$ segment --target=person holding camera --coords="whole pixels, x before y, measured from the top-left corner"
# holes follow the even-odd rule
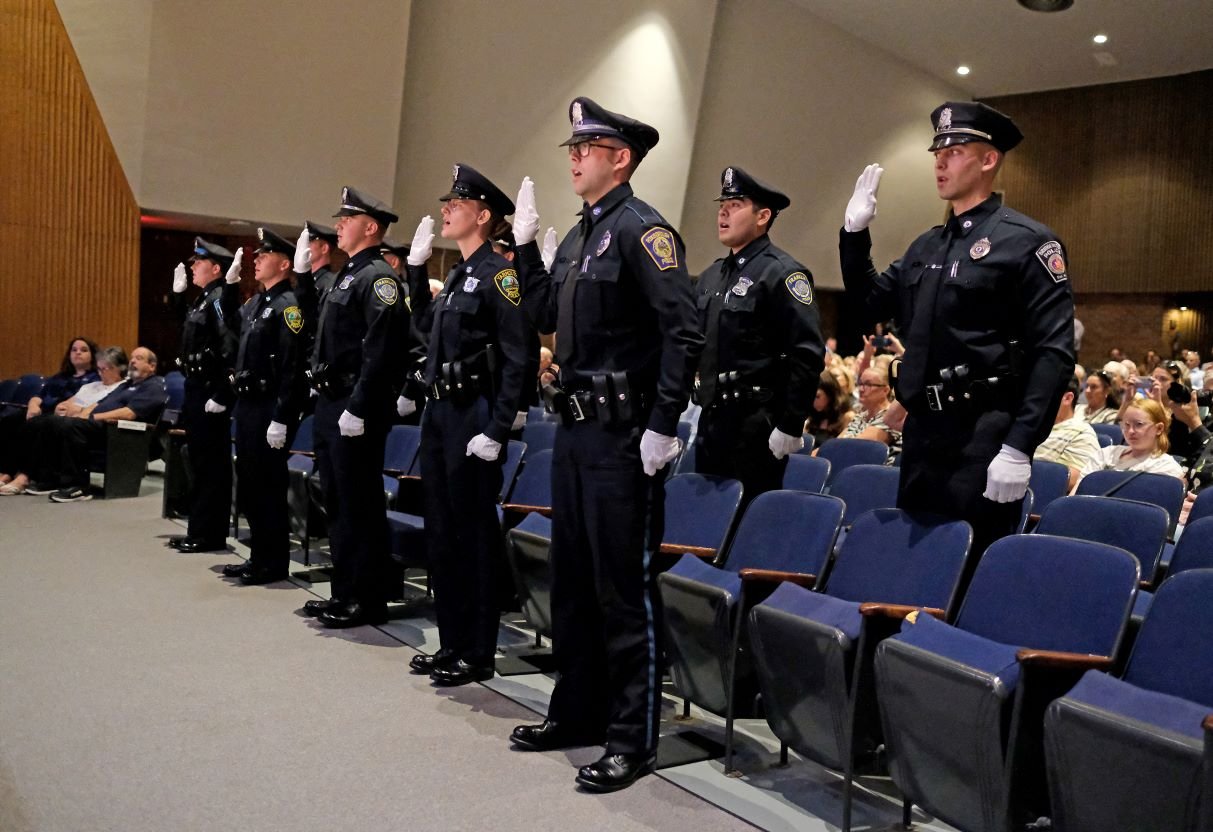
[[[1200,418],[1199,407],[1208,405],[1213,394],[1202,392],[1195,394],[1187,384],[1188,378],[1185,366],[1175,361],[1167,361],[1153,370],[1150,375],[1141,380],[1148,382],[1141,397],[1135,400],[1127,395],[1121,405],[1119,422],[1123,423],[1127,409],[1146,400],[1157,401],[1169,413],[1168,434],[1170,453],[1185,460],[1185,465],[1193,462],[1213,435]]]

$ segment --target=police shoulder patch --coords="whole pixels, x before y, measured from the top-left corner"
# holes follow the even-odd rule
[[[642,245],[653,260],[659,270],[664,271],[678,266],[677,254],[673,235],[669,230],[662,228],[653,228],[646,232],[641,238]]]
[[[517,273],[514,269],[504,269],[496,274],[493,280],[499,292],[514,306],[519,306],[521,299],[521,288]]]
[[[304,321],[301,309],[297,306],[292,305],[287,307],[283,310],[283,316],[285,324],[291,332],[297,334],[302,330]]]
[[[784,282],[789,292],[796,301],[806,305],[811,305],[813,301],[812,285],[807,275],[803,272],[796,271],[787,276]]]
[[[387,305],[395,305],[399,294],[398,286],[395,280],[389,277],[381,277],[374,282],[373,286],[375,294]]]
[[[1059,283],[1068,279],[1067,268],[1061,245],[1058,241],[1049,241],[1040,246],[1036,251],[1036,255],[1054,281]]]

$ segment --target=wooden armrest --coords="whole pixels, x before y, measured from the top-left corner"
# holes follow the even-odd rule
[[[181,428],[172,428],[167,432],[171,436],[183,436],[187,435],[186,429]]]
[[[685,553],[691,554],[703,559],[711,559],[715,557],[717,552],[714,548],[693,546],[673,543],[662,543],[659,549],[660,553],[674,555]]]
[[[745,568],[740,571],[739,575],[743,582],[779,583],[784,582],[789,582],[811,590],[816,583],[817,577],[811,574],[752,568]]]
[[[1202,723],[1202,727],[1205,731],[1209,732],[1213,732],[1213,714],[1209,714],[1211,715],[1206,716]]]
[[[402,478],[405,474],[405,472],[399,469],[393,469],[385,468],[382,473],[389,476],[398,479]]]
[[[1017,653],[1017,659],[1021,664],[1042,667],[1065,669],[1108,669],[1114,664],[1111,657],[1097,655],[1022,648]]]
[[[502,504],[501,508],[505,511],[521,514],[537,513],[546,517],[550,517],[553,509],[549,506],[537,506],[518,504]]]
[[[903,620],[915,611],[920,611],[940,620],[946,618],[946,611],[938,608],[929,608],[906,605],[892,604],[873,602],[860,603],[859,610],[864,617],[882,617]]]
[[[298,450],[290,449],[290,454],[301,455],[308,457],[314,457],[315,455],[314,451],[310,450]]]

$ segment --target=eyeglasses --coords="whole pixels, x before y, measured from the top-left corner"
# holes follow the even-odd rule
[[[1163,367],[1170,373],[1175,376],[1183,375],[1186,371],[1186,367],[1174,361],[1169,361],[1164,363]]]
[[[583,141],[568,146],[569,154],[572,158],[585,159],[590,153],[592,148],[598,147],[613,150],[622,150],[623,148],[616,146],[607,144],[588,141]]]
[[[869,388],[884,388],[889,386],[887,384],[868,382],[861,381],[855,386],[860,389]]]
[[[1129,422],[1125,421],[1121,423],[1122,425],[1122,429],[1127,429],[1134,432],[1146,430],[1156,423],[1148,422]]]

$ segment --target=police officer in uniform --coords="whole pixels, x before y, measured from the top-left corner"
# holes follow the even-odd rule
[[[225,566],[222,573],[249,585],[269,583],[287,578],[290,548],[287,501],[288,475],[287,467],[288,441],[297,429],[306,392],[303,382],[304,340],[304,319],[289,279],[296,247],[269,229],[259,228],[260,245],[255,254],[255,277],[265,291],[251,297],[241,309],[241,335],[232,386],[238,398],[235,409],[238,496],[251,531],[251,557],[247,563]]]
[[[294,269],[296,276],[296,286],[295,293],[309,327],[317,321],[321,304],[333,286],[336,275],[332,268],[334,252],[337,248],[337,233],[335,229],[307,220],[295,248]]]
[[[381,623],[386,619],[386,602],[399,587],[391,587],[388,533],[382,485],[384,451],[392,417],[392,401],[400,382],[400,362],[409,319],[396,275],[378,251],[388,226],[398,218],[386,205],[347,186],[343,191],[337,227],[339,245],[350,257],[322,305],[308,380],[318,393],[314,416],[314,437],[324,490],[334,564],[331,600],[306,602],[304,612],[329,627],[339,628]]]
[[[186,536],[172,537],[168,545],[185,553],[225,550],[232,498],[231,409],[234,399],[228,377],[237,356],[242,248],[235,253],[196,236],[191,266],[193,283],[203,290],[192,305],[187,306],[184,297],[186,286],[184,264],[179,264],[174,276],[174,306],[185,315],[181,353],[177,361],[186,378],[182,417],[193,484],[193,492]]]
[[[412,268],[418,319],[423,306],[432,306],[424,378],[429,399],[423,415],[420,461],[424,493],[427,546],[432,568],[441,649],[431,656],[417,654],[410,663],[415,672],[428,673],[436,685],[456,686],[493,677],[499,617],[495,580],[499,563],[503,560],[501,530],[495,506],[502,487],[505,449],[526,379],[529,346],[534,337],[522,308],[521,282],[511,263],[495,251],[492,242],[508,225],[504,218],[515,211],[513,202],[485,176],[463,163],[456,165],[450,192],[442,197],[442,237],[456,241],[463,255],[450,271],[441,292],[431,302],[424,274]],[[415,260],[428,253],[433,239],[423,219]]]
[[[723,170],[718,215],[718,237],[731,253],[715,262],[699,278],[695,287],[700,326],[707,342],[699,365],[698,400],[703,409],[698,423],[695,462],[699,473],[740,479],[747,502],[762,492],[781,488],[787,455],[804,447],[803,427],[815,397],[824,356],[818,311],[814,301],[812,273],[772,243],[767,233],[776,216],[791,203],[789,197],[734,166]]]
[[[559,676],[544,723],[516,727],[510,739],[521,749],[540,750],[604,742],[603,758],[578,770],[577,783],[587,790],[603,792],[624,788],[654,768],[660,710],[660,607],[649,559],[661,536],[664,467],[680,453],[675,429],[688,398],[703,340],[696,326],[693,294],[680,238],[657,211],[634,195],[629,181],[638,163],[659,141],[654,127],[607,110],[587,98],[576,98],[569,107],[573,135],[567,140],[574,191],[584,200],[580,223],[565,236],[556,254],[544,332],[555,326],[561,391],[551,398],[563,417],[553,452],[552,594],[555,653]],[[542,267],[533,225],[514,228],[524,285]]]
[[[947,102],[932,112],[937,193],[950,204],[947,221],[921,235],[900,259],[879,275],[871,262],[869,224],[876,212],[876,194],[882,169],[872,164],[860,175],[840,233],[841,268],[848,296],[875,321],[896,319],[906,348],[904,360],[891,368],[897,396],[906,410],[898,506],[959,517],[974,525],[974,552],[982,552],[992,541],[1016,530],[1030,475],[1032,452],[1049,433],[1066,380],[1073,372],[1073,303],[1064,247],[1050,228],[1006,206],[993,190],[994,178],[1006,155],[1023,137],[1009,117],[981,103]]]

